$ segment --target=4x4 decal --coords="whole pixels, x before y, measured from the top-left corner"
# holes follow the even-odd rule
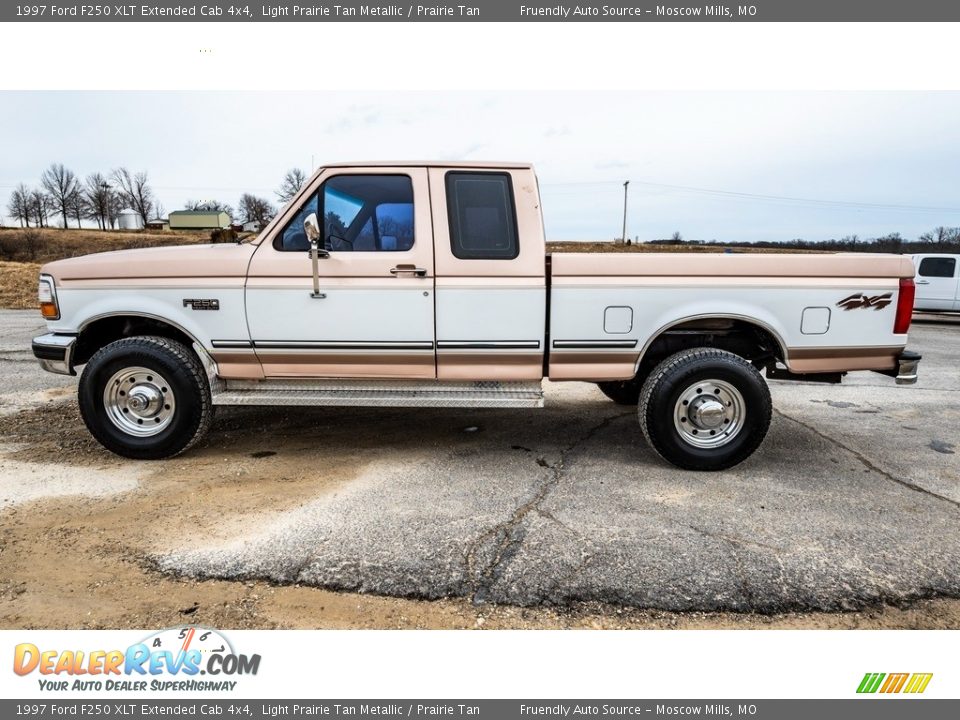
[[[837,305],[847,311],[862,308],[872,308],[876,310],[881,310],[891,304],[892,300],[892,293],[888,292],[880,295],[868,296],[861,293],[856,293],[845,298],[838,302]]]

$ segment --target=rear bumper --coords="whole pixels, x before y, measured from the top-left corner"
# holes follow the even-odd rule
[[[878,371],[885,375],[895,378],[897,384],[916,384],[918,377],[918,367],[923,355],[916,352],[905,350],[896,357],[896,364],[894,368],[890,370]]]
[[[32,350],[34,355],[38,360],[42,369],[56,374],[75,375],[72,365],[72,356],[77,337],[72,335],[64,335],[49,333],[32,339]]]

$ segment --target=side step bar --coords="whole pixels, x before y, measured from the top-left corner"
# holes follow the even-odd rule
[[[334,379],[307,381],[298,379],[257,381],[231,380],[212,383],[212,403],[218,405],[338,406],[392,407],[415,407],[534,408],[543,407],[543,391],[540,382],[502,382],[498,381],[450,382],[431,380],[342,380]]]

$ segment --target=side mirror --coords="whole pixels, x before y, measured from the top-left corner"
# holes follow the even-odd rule
[[[318,219],[316,213],[311,213],[303,220],[303,228],[308,241],[312,244],[320,241],[321,234]]]
[[[309,243],[311,254],[315,253],[317,257],[324,258],[329,258],[329,252],[319,246],[321,239],[321,234],[318,219],[316,213],[310,213],[303,221],[304,232]]]

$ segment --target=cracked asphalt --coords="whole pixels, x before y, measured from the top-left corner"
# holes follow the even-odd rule
[[[960,420],[960,322],[917,323],[911,333],[911,348],[924,353],[919,385],[899,388],[888,377],[855,373],[840,386],[771,382],[776,414],[764,447],[747,462],[722,474],[689,473],[664,464],[644,443],[633,410],[614,405],[589,384],[547,384],[545,410],[228,408],[220,412],[208,440],[185,456],[157,463],[129,463],[105,452],[88,438],[70,404],[74,379],[40,373],[24,347],[39,326],[32,312],[1,311],[0,316],[0,412],[16,432],[16,443],[0,447],[0,477],[11,492],[32,488],[10,512],[11,532],[27,523],[39,535],[92,525],[90,566],[103,562],[105,579],[144,563],[144,593],[156,593],[152,579],[256,581],[415,599],[462,598],[478,605],[569,607],[583,601],[659,610],[769,613],[848,610],[960,595],[960,464],[957,449]],[[25,558],[22,573],[44,573],[24,586],[45,603],[62,583],[64,569],[56,554]],[[132,481],[85,493],[80,479],[91,470]],[[77,555],[69,563],[82,585],[85,559]],[[179,594],[198,584],[162,586]],[[35,547],[27,533],[17,547]],[[102,544],[113,533],[117,547]]]
[[[0,310],[0,393],[0,414],[8,414],[28,405],[42,402],[59,395],[64,388],[71,390],[76,383],[76,379],[38,371],[37,361],[33,356],[30,344],[31,338],[45,332],[36,312],[19,310]]]
[[[290,509],[260,512],[239,531],[211,542],[183,544],[152,555],[157,569],[197,578],[253,579],[411,598],[464,597],[476,603],[561,606],[590,601],[675,611],[783,612],[852,610],[883,603],[899,605],[923,598],[960,596],[960,466],[956,447],[960,416],[960,324],[916,324],[910,346],[924,354],[919,384],[900,388],[887,378],[870,373],[855,373],[841,386],[771,382],[776,415],[762,450],[736,469],[714,474],[684,472],[663,464],[644,443],[633,411],[611,404],[590,384],[548,384],[544,411],[495,411],[334,409],[303,414],[316,473],[323,475],[326,462],[348,458],[357,468],[351,479]]]

